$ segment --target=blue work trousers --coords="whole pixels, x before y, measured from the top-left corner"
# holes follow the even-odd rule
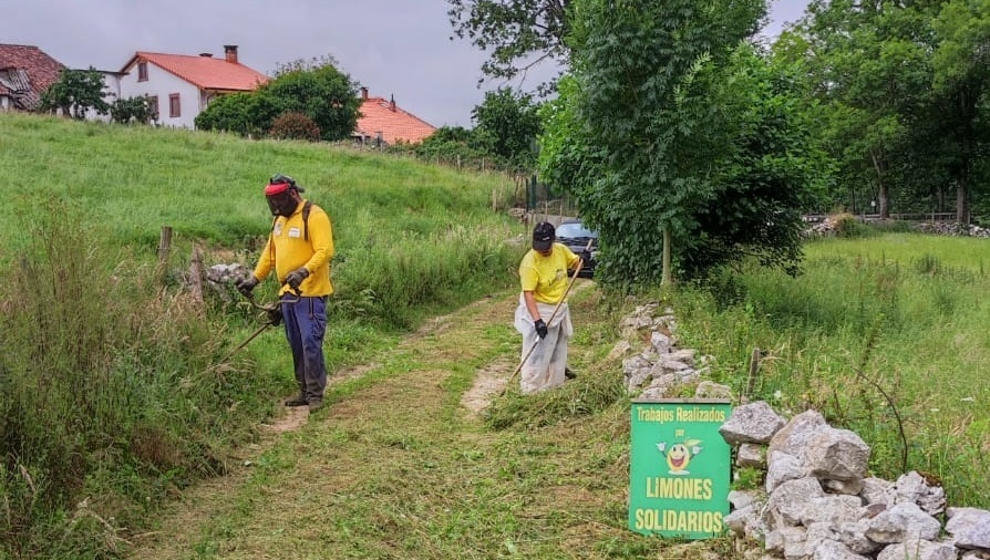
[[[295,375],[302,396],[309,402],[323,398],[327,380],[327,376],[323,350],[323,343],[326,327],[326,297],[300,297],[297,302],[282,301],[281,308],[287,338],[292,351]]]

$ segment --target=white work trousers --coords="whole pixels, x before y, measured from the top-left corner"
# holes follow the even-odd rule
[[[525,358],[526,354],[535,343],[535,348],[521,370],[520,389],[523,394],[529,394],[553,388],[563,384],[565,380],[565,371],[567,360],[568,339],[574,334],[567,302],[562,303],[552,322],[547,323],[548,332],[546,337],[541,340],[535,330],[534,323],[526,306],[524,297],[521,293],[515,316],[514,326],[523,335],[521,359]],[[538,302],[536,303],[542,319],[547,322],[556,306]]]

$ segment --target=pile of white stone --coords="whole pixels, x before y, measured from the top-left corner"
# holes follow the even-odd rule
[[[624,381],[629,392],[645,399],[653,399],[673,396],[682,386],[698,382],[701,376],[709,371],[710,356],[696,357],[696,350],[678,348],[675,335],[676,323],[672,309],[666,308],[661,311],[659,303],[650,303],[636,307],[632,314],[621,321],[620,326],[623,337],[612,350],[612,357],[617,358],[642,348],[640,352],[623,360]],[[698,395],[715,398],[727,398],[731,395],[728,387],[703,381],[699,386]]]
[[[205,276],[208,283],[217,286],[223,286],[247,277],[250,272],[243,264],[236,263],[230,264],[218,264],[206,269]]]
[[[924,222],[916,224],[915,229],[925,233],[940,235],[957,236],[965,236],[985,238],[990,238],[990,228],[984,228],[973,224],[967,225],[963,225],[956,222]]]
[[[990,559],[990,511],[971,508],[946,508],[945,492],[940,486],[931,484],[915,471],[891,481],[866,476],[870,449],[856,433],[829,426],[817,411],[805,411],[786,422],[763,401],[738,406],[720,430],[725,440],[736,447],[736,465],[766,469],[764,490],[734,491],[728,497],[734,509],[725,522],[734,533],[763,544],[762,549],[750,549],[747,557],[825,560],[915,560]],[[948,520],[944,527],[937,517],[944,513]]]

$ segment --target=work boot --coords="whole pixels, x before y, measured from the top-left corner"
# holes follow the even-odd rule
[[[565,379],[574,379],[577,377],[575,372],[570,369],[565,367]]]
[[[294,407],[307,406],[308,402],[304,395],[301,394],[289,399],[288,398],[283,404],[288,407]]]
[[[323,398],[314,398],[309,400],[308,405],[309,413],[313,413],[319,410],[323,405]]]

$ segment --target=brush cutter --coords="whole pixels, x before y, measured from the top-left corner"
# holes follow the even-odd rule
[[[281,303],[295,303],[301,300],[301,292],[297,289],[290,288],[293,297],[285,299],[281,298],[272,303],[263,305],[256,302],[252,292],[245,296],[253,307],[261,312],[260,315],[264,321],[262,325],[248,337],[231,351],[220,363],[228,361],[234,355],[249,344],[255,338],[270,327],[276,327],[281,324],[282,319],[281,308]]]

